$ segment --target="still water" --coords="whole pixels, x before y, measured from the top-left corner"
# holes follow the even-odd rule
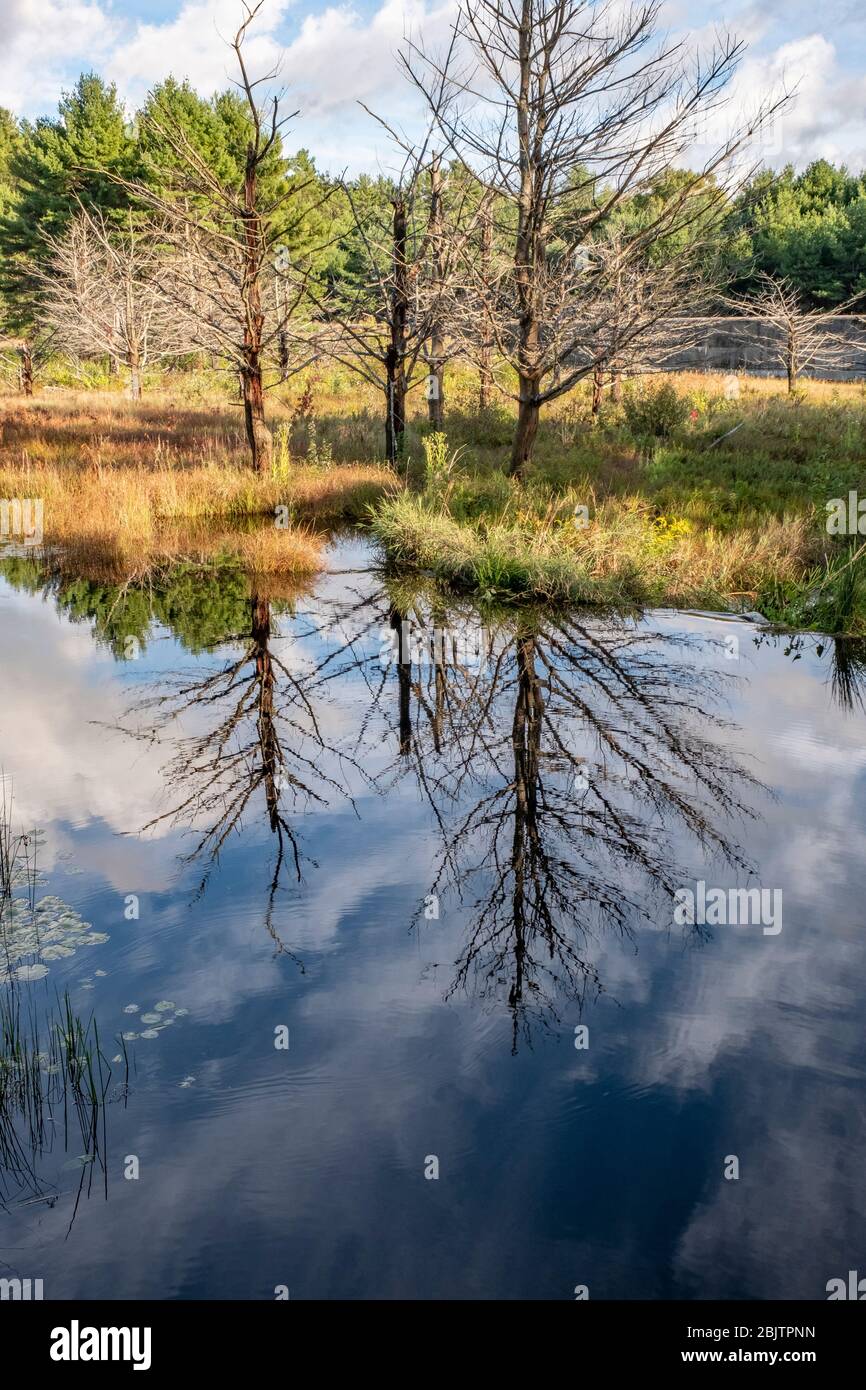
[[[270,592],[236,572],[178,572],[157,585],[115,588],[7,560],[0,583],[0,765],[13,829],[27,832],[27,871],[4,908],[3,989],[29,1020],[50,1019],[62,1000],[99,1030],[100,1104],[82,1117],[56,1084],[36,1127],[8,1101],[0,1159],[0,1275],[43,1279],[46,1298],[252,1298],[572,1299],[580,1285],[594,1298],[826,1298],[826,1282],[866,1262],[864,964],[866,720],[858,695],[859,653],[828,641],[769,636],[748,623],[671,613],[615,617],[474,610],[386,578],[361,540],[333,545],[327,573],[302,593]],[[780,911],[748,920],[677,920],[684,891],[758,887]]]

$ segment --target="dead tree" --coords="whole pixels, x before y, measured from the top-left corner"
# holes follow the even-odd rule
[[[447,312],[457,268],[484,208],[484,199],[472,199],[465,178],[445,207],[446,180],[437,154],[430,151],[429,136],[418,145],[410,143],[378,117],[373,116],[387,132],[402,162],[391,182],[387,211],[384,199],[363,200],[347,182],[342,185],[350,208],[360,270],[355,279],[339,287],[329,302],[318,301],[318,307],[330,322],[329,350],[336,359],[384,392],[386,459],[395,467],[403,453],[408,391],[420,382],[415,372],[426,350],[439,395],[439,409],[430,411],[431,423],[441,423],[441,387]],[[440,97],[432,87],[429,98],[435,110]]]
[[[385,402],[385,452],[388,462],[395,467],[402,456],[407,418],[407,399],[410,389],[419,383],[414,373],[429,343],[441,341],[442,284],[429,272],[437,224],[441,231],[441,206],[434,174],[431,179],[427,147],[407,149],[401,170],[392,183],[388,200],[362,200],[347,182],[343,186],[351,213],[360,269],[356,278],[339,285],[329,301],[318,301],[331,330],[326,340],[331,355],[384,393]]]
[[[271,86],[278,75],[276,67],[258,78],[251,78],[243,51],[250,29],[264,2],[242,0],[244,19],[231,42],[239,74],[237,85],[246,104],[248,135],[240,185],[210,165],[167,106],[157,100],[142,118],[154,140],[172,155],[174,166],[167,189],[156,191],[144,183],[124,182],[126,188],[163,218],[165,239],[173,254],[172,296],[188,339],[187,348],[216,354],[240,375],[246,431],[253,468],[269,472],[273,443],[265,421],[265,367],[270,355],[281,351],[280,377],[289,375],[288,328],[304,295],[305,269],[282,264],[279,225],[288,200],[300,196],[315,180],[311,179],[263,193],[261,177],[267,161],[272,161],[287,123],[296,113],[280,116],[284,92],[272,93],[266,100],[259,95],[262,88]],[[292,370],[300,370],[309,361],[302,348]]]
[[[40,294],[38,317],[42,329],[59,348],[84,357],[106,354],[124,364],[128,372],[131,399],[140,400],[142,392],[142,374],[150,361],[179,355],[185,347],[176,314],[165,292],[167,265],[164,254],[164,228],[129,214],[124,230],[112,228],[99,210],[80,209],[63,238],[49,241],[49,253],[44,268],[38,271]],[[32,390],[32,351],[25,345],[25,373],[29,365]]]
[[[457,156],[496,197],[495,208],[504,210],[494,247],[503,246],[485,282],[476,262],[467,262],[466,289],[476,326],[488,329],[502,362],[517,376],[518,419],[509,471],[518,477],[531,461],[541,408],[595,370],[596,356],[573,358],[582,340],[566,326],[570,314],[574,330],[586,316],[572,312],[574,298],[584,293],[584,268],[571,257],[551,255],[552,229],[564,199],[584,195],[573,234],[576,249],[588,244],[623,200],[676,163],[693,144],[701,120],[716,113],[744,48],[737,40],[723,37],[714,51],[691,61],[683,43],[662,39],[651,52],[661,1],[617,7],[580,0],[462,0],[447,64],[413,43],[404,54],[404,65],[428,99],[440,129]],[[630,235],[626,243],[628,264],[647,264],[649,250],[657,241],[693,226],[699,216],[705,238],[751,171],[735,167],[735,157],[755,128],[782,103],[769,97],[757,112],[724,140],[702,167],[664,199],[650,221]],[[621,335],[622,348],[650,327],[643,317]],[[694,243],[677,257],[682,263],[696,252]]]
[[[844,366],[851,354],[851,346],[841,334],[828,325],[830,320],[850,308],[863,294],[855,295],[843,304],[827,309],[807,309],[798,291],[787,278],[778,279],[762,271],[758,276],[759,288],[754,295],[727,298],[724,303],[738,315],[734,325],[736,336],[750,345],[767,351],[770,357],[785,373],[789,393],[795,392],[801,374],[811,368],[830,373]]]
[[[576,308],[583,313],[580,347],[572,351],[573,364],[592,360],[591,414],[597,417],[607,389],[616,401],[621,399],[623,379],[666,370],[671,361],[701,340],[706,329],[697,312],[706,307],[717,293],[723,273],[709,261],[699,265],[692,256],[659,265],[632,258],[621,234],[615,231],[595,241],[584,259],[589,272],[583,293],[576,296]],[[687,303],[691,312],[685,316],[681,307]]]
[[[434,285],[433,296],[436,308],[431,325],[430,345],[428,361],[428,414],[430,426],[437,430],[441,430],[444,413],[444,374],[445,346],[442,319],[442,310],[447,279],[447,263],[444,246],[443,184],[440,155],[436,152],[430,162],[430,252]]]
[[[34,393],[34,383],[39,370],[45,363],[54,344],[53,334],[44,331],[38,326],[26,337],[11,336],[7,338],[0,338],[0,364],[11,371],[17,381],[19,391],[26,397],[32,397]]]
[[[483,325],[479,348],[478,374],[479,378],[479,409],[483,414],[490,406],[493,383],[492,363],[493,359],[493,342],[487,322]],[[481,221],[480,246],[480,275],[482,283],[491,283],[492,252],[492,211],[486,206]]]

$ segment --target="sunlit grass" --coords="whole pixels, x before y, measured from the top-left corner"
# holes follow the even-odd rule
[[[377,464],[322,467],[295,460],[278,476],[259,478],[246,464],[243,442],[236,426],[229,427],[217,411],[187,409],[173,412],[167,404],[136,407],[113,398],[82,401],[52,397],[52,402],[10,406],[0,422],[0,497],[42,499],[45,545],[62,547],[83,563],[110,556],[121,566],[164,563],[178,557],[199,558],[228,551],[255,562],[261,572],[301,576],[315,572],[321,562],[322,542],[311,527],[357,521],[372,502],[399,485],[392,472]]]
[[[226,400],[225,379],[192,373],[167,376],[136,406],[114,391],[48,391],[30,403],[8,396],[0,415],[0,497],[43,497],[46,541],[63,546],[69,560],[94,570],[99,558],[116,573],[177,560],[234,555],[254,573],[301,581],[321,566],[320,528],[375,517],[375,531],[392,563],[424,569],[465,590],[540,598],[621,601],[721,608],[756,608],[793,625],[856,633],[866,630],[863,557],[826,535],[826,503],[861,487],[866,446],[866,393],[861,383],[804,382],[793,398],[780,380],[740,377],[738,396],[724,374],[689,373],[627,384],[624,403],[605,398],[599,418],[593,419],[585,383],[544,413],[533,464],[519,485],[506,476],[515,405],[503,395],[479,414],[476,378],[468,367],[451,364],[446,373],[447,468],[425,482],[426,404],[421,391],[411,392],[402,479],[383,466],[382,404],[373,388],[338,370],[313,370],[274,391],[268,406],[276,440],[274,474],[263,480],[249,470],[239,410]],[[671,382],[683,405],[662,435],[637,437],[627,393],[655,390]],[[590,525],[574,527],[574,507],[587,506]],[[404,483],[421,480],[421,499],[403,495]]]

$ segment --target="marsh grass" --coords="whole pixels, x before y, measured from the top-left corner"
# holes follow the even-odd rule
[[[75,1134],[84,1150],[77,1199],[92,1184],[94,1167],[100,1166],[104,1173],[105,1107],[113,1071],[102,1049],[95,1017],[84,1020],[74,1010],[67,991],[46,1005],[30,986],[20,984],[9,968],[9,911],[16,891],[34,910],[37,876],[34,833],[14,833],[12,796],[8,780],[0,774],[0,951],[5,959],[5,978],[0,978],[0,1203],[7,1200],[12,1190],[40,1194],[39,1160],[54,1148],[61,1119],[64,1149],[68,1149]],[[128,1085],[129,1061],[122,1039],[123,1093]]]
[[[300,582],[322,563],[319,528],[370,519],[391,564],[426,568],[457,588],[526,598],[655,603],[724,609],[759,608],[776,621],[857,635],[866,631],[864,559],[825,533],[826,503],[856,488],[865,491],[866,393],[859,383],[806,382],[792,399],[776,379],[739,377],[739,399],[727,399],[724,374],[685,374],[628,384],[621,403],[607,399],[593,420],[588,387],[578,387],[544,416],[533,466],[519,485],[505,476],[515,408],[504,396],[479,413],[476,380],[467,369],[451,365],[446,378],[446,435],[430,436],[422,393],[412,392],[402,478],[382,467],[381,403],[373,390],[339,370],[310,372],[272,394],[271,412],[278,443],[273,477],[261,481],[248,471],[239,416],[207,375],[167,378],[137,407],[113,393],[53,391],[29,404],[9,401],[0,425],[0,496],[44,496],[46,537],[66,547],[72,560],[92,571],[100,555],[118,573],[135,565],[234,553],[252,571]],[[588,506],[591,526],[576,535],[572,512]],[[286,507],[290,524],[280,531],[270,525],[276,507]]]
[[[201,559],[229,549],[268,573],[301,576],[314,573],[321,566],[321,527],[359,520],[372,502],[399,485],[391,471],[373,462],[332,467],[298,460],[262,479],[250,471],[236,424],[230,424],[219,409],[173,409],[168,402],[135,407],[111,397],[99,400],[53,397],[46,403],[8,405],[0,418],[0,497],[43,499],[45,545],[63,547],[84,566],[101,559],[118,567],[184,558]]]
[[[607,404],[594,424],[579,390],[570,399],[570,417],[558,440],[556,415],[541,435],[534,465],[521,483],[507,479],[499,456],[501,444],[472,446],[468,420],[458,418],[439,451],[456,453],[460,464],[411,496],[388,497],[378,508],[372,526],[392,565],[419,568],[460,589],[529,599],[670,605],[721,610],[757,609],[777,623],[851,636],[866,632],[866,560],[855,544],[826,533],[827,503],[853,489],[866,492],[863,461],[866,444],[866,394],[856,384],[808,383],[795,401],[783,396],[778,381],[741,379],[741,398],[726,400],[722,379],[692,375],[658,382],[659,410],[646,398],[636,406]],[[588,525],[575,526],[575,508],[586,507]],[[651,397],[651,380],[633,388]]]

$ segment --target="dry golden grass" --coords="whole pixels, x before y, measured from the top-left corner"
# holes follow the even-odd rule
[[[242,555],[262,573],[304,575],[319,568],[322,542],[311,528],[357,519],[377,498],[399,486],[392,472],[374,463],[326,468],[290,462],[279,477],[259,477],[246,464],[245,443],[237,423],[210,409],[170,410],[165,403],[147,402],[134,406],[113,396],[58,394],[48,401],[14,402],[0,412],[0,497],[43,499],[45,545],[63,547],[82,558],[110,557],[110,564],[159,563],[183,555],[198,558],[219,552]]]

